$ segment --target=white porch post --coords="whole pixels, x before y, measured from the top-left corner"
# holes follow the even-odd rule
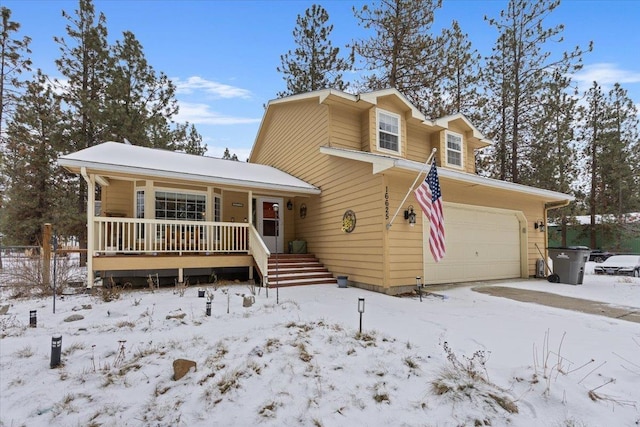
[[[250,189],[248,192],[248,204],[247,202],[248,207],[247,220],[249,227],[251,227],[253,223],[253,218],[252,214],[253,208],[253,201],[252,192]],[[253,276],[254,270],[253,266],[249,266],[249,280],[253,280],[254,278]],[[251,245],[252,244],[251,239],[249,239],[249,250]],[[250,235],[250,234],[247,229],[247,234]]]
[[[87,264],[87,287],[93,287],[94,280],[93,261],[95,243],[94,238],[95,210],[95,175],[88,176],[85,166],[81,168],[81,173],[87,184]]]

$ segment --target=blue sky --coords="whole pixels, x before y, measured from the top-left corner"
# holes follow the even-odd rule
[[[148,61],[156,70],[165,72],[178,86],[178,98],[181,110],[177,120],[194,123],[208,147],[207,156],[221,156],[226,146],[242,160],[248,158],[266,103],[286,87],[281,75],[276,71],[281,55],[294,48],[292,33],[298,15],[302,13],[315,2],[302,0],[277,1],[151,0],[94,0],[96,10],[106,15],[110,41],[121,38],[122,31],[131,30],[142,44]],[[594,42],[594,51],[584,57],[585,68],[573,78],[584,88],[596,80],[607,89],[616,81],[622,84],[636,104],[640,102],[640,2],[633,0],[564,0],[548,19],[548,24],[565,24],[564,43],[554,46],[559,51],[572,49],[576,45],[587,46],[590,40]],[[54,61],[59,55],[58,47],[53,41],[53,36],[64,36],[66,21],[62,17],[61,10],[71,13],[78,7],[77,1],[57,0],[0,0],[0,5],[12,9],[12,19],[22,24],[20,34],[32,37],[33,64],[52,77],[58,76]],[[436,27],[448,25],[455,18],[483,56],[489,55],[496,36],[496,31],[484,21],[483,16],[496,17],[507,4],[507,0],[445,0],[443,7],[436,12]],[[332,43],[346,53],[345,44],[368,35],[353,16],[352,7],[369,3],[360,1],[326,0],[316,2],[327,9],[334,30],[331,36]]]

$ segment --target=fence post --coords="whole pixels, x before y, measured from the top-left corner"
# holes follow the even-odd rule
[[[45,223],[43,227],[42,242],[42,279],[44,287],[49,287],[51,282],[50,281],[51,251],[51,245],[52,227],[51,223]]]

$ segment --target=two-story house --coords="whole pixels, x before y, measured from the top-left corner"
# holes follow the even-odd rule
[[[335,276],[348,276],[350,284],[394,295],[415,288],[417,276],[426,284],[529,277],[536,275],[536,261],[547,245],[545,229],[547,210],[568,204],[573,198],[566,194],[480,177],[475,170],[475,152],[492,144],[461,114],[433,120],[426,118],[399,91],[392,89],[356,95],[328,89],[274,100],[268,103],[248,164],[112,143],[103,144],[60,158],[60,165],[81,174],[89,184],[88,222],[91,271],[143,271],[165,269],[181,277],[192,269],[214,269],[221,266],[242,266],[274,279],[267,260],[275,253],[287,253],[290,241],[305,241],[306,247]],[[412,193],[412,184],[434,150],[443,194],[447,256],[435,264],[428,248],[429,226]],[[95,185],[102,185],[102,216],[94,215],[91,195]]]

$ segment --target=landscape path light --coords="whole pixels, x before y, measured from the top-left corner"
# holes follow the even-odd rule
[[[422,287],[421,278],[422,277],[418,276],[416,278],[416,285],[417,291],[419,295],[420,302],[422,302]]]
[[[37,310],[30,310],[29,323],[30,327],[34,328],[37,327]]]
[[[358,299],[358,310],[360,319],[359,326],[359,331],[361,335],[362,333],[362,316],[365,310],[365,299],[361,297],[361,298]]]
[[[51,347],[51,353],[50,368],[58,367],[61,363],[61,356],[62,336],[61,334],[57,334],[52,336]]]

